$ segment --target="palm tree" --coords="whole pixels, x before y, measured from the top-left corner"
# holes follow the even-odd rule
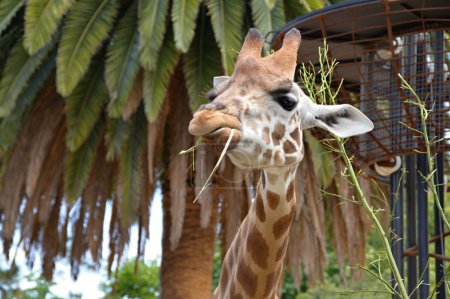
[[[252,0],[248,1],[188,0],[122,1],[114,0],[5,0],[0,3],[0,157],[1,161],[0,218],[4,254],[8,256],[16,229],[20,229],[20,243],[31,260],[36,249],[41,250],[43,274],[50,280],[57,256],[69,256],[75,278],[88,251],[95,263],[100,264],[106,203],[112,202],[109,238],[109,270],[115,260],[120,261],[124,248],[128,241],[130,225],[137,223],[139,227],[139,256],[148,237],[151,200],[155,189],[161,187],[164,194],[164,235],[161,274],[162,298],[204,298],[210,289],[216,224],[220,217],[222,242],[226,247],[249,206],[249,198],[242,192],[236,192],[234,201],[220,201],[219,215],[216,198],[232,189],[219,189],[228,183],[216,181],[216,187],[206,192],[196,205],[192,203],[201,180],[190,168],[190,156],[178,156],[179,151],[190,147],[194,142],[187,132],[187,125],[193,110],[205,101],[204,92],[211,87],[212,76],[231,73],[244,33],[253,26],[268,34],[280,27],[288,20],[325,4],[323,0]],[[228,175],[236,177],[243,175],[238,170],[227,168]],[[317,234],[317,226],[309,229]],[[248,178],[244,184],[253,184]],[[69,225],[73,235],[68,236]]]

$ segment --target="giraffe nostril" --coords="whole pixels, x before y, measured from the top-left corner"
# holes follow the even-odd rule
[[[200,106],[198,110],[199,111],[203,110],[218,111],[222,111],[226,109],[226,107],[225,105],[221,103],[217,103],[211,102],[212,103],[205,104]]]

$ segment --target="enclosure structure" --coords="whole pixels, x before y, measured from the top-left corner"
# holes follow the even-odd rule
[[[445,254],[444,239],[450,232],[446,231],[437,206],[432,219],[428,219],[428,208],[427,187],[420,174],[428,175],[424,141],[421,134],[423,130],[419,108],[404,101],[414,96],[403,88],[399,74],[406,79],[432,112],[429,116],[426,128],[432,144],[431,150],[435,157],[437,171],[435,175],[440,201],[443,207],[445,193],[444,184],[445,172],[449,167],[448,156],[450,149],[450,82],[449,74],[450,50],[450,3],[446,0],[363,0],[334,5],[295,19],[279,31],[272,40],[272,47],[277,50],[285,33],[294,26],[302,32],[302,41],[297,62],[319,66],[318,48],[323,46],[326,39],[329,49],[329,58],[336,59],[338,63],[333,75],[336,88],[343,79],[338,102],[356,105],[374,122],[375,128],[371,133],[348,140],[348,150],[354,155],[356,163],[371,176],[390,185],[390,203],[392,215],[392,248],[400,271],[405,279],[412,298],[427,298],[429,293],[430,269],[429,264],[434,258],[436,281],[443,281],[445,262],[450,260]],[[444,282],[438,288],[437,299],[447,298]],[[429,232],[430,222],[434,220],[434,231]],[[404,176],[397,166],[402,166],[407,170]],[[414,290],[419,281],[423,281],[418,289]],[[380,170],[392,169],[393,173]]]

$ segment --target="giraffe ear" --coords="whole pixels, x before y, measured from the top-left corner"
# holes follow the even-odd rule
[[[372,121],[368,118],[358,109],[348,104],[336,105],[322,105],[312,104],[306,116],[306,126],[304,123],[304,128],[314,127],[317,126],[327,130],[339,137],[344,138],[369,132],[374,128]]]
[[[221,84],[221,83],[226,81],[230,79],[230,77],[228,76],[217,76],[213,78],[213,87],[216,87]]]

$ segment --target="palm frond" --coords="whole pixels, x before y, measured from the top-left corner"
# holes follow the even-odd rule
[[[28,0],[26,8],[25,17],[24,47],[30,55],[35,53],[49,42],[56,31],[61,19],[71,7],[75,4],[75,0]]]
[[[143,153],[146,128],[146,120],[144,111],[142,105],[135,115],[130,120],[130,129],[131,133],[128,142],[124,143],[121,155],[119,161],[119,190],[121,205],[121,220],[123,225],[127,227],[133,220],[133,214],[135,218],[137,205],[140,199],[141,183],[143,171],[142,155]]]
[[[126,101],[125,107],[124,108],[122,112],[122,118],[126,119],[127,120],[131,117],[133,113],[135,113],[139,106],[142,101],[143,95],[143,70],[141,69],[138,73],[134,81],[134,83]]]
[[[105,65],[105,77],[111,100],[108,106],[108,113],[110,117],[120,117],[134,83],[137,74],[139,70],[138,51],[138,47],[139,35],[137,25],[137,6],[135,1],[133,3],[119,22],[107,51],[107,57]]]
[[[116,0],[79,0],[74,6],[63,28],[63,34],[60,40],[57,59],[57,85],[58,91],[64,96],[69,96],[87,70],[91,59],[107,37],[109,32],[113,25],[114,19],[117,13],[118,4]]]
[[[2,72],[9,54],[14,45],[17,41],[22,35],[22,30],[21,26],[14,26],[9,30],[2,35],[0,37],[0,73]]]
[[[104,121],[100,118],[95,125],[88,139],[76,151],[72,152],[69,151],[67,155],[64,176],[64,189],[67,202],[71,203],[75,202],[82,193],[87,183],[96,155],[97,149],[101,139],[101,133]]]
[[[280,0],[276,1],[271,1],[273,6],[269,7],[266,0],[251,0],[252,16],[253,22],[254,20],[255,27],[259,29],[264,37],[268,33],[272,31],[276,30],[282,27],[285,23],[284,6],[283,1]]]
[[[243,22],[243,16],[245,8],[245,1],[223,0],[204,0],[207,6],[211,17],[213,30],[214,30],[215,38],[219,45],[222,56],[222,63],[226,74],[228,75],[232,72],[237,54],[241,46],[241,29]]]
[[[278,0],[265,0],[266,4],[270,11],[271,10],[274,8],[274,7],[277,1],[280,1]]]
[[[49,77],[55,66],[55,61],[56,51],[54,51],[46,60],[38,70],[38,71],[34,73],[23,92],[18,97],[16,106],[9,115],[2,120],[0,124],[0,155],[5,154],[14,144],[22,127],[22,124],[29,112],[33,101],[40,90]]]
[[[23,47],[22,40],[17,41],[9,55],[4,68],[0,82],[0,117],[6,117],[13,109],[19,96],[26,87],[33,74],[56,44],[56,37],[52,39],[52,42],[30,57]]]
[[[108,93],[104,79],[104,74],[103,61],[95,61],[88,72],[88,73],[80,82],[66,100],[67,129],[66,142],[70,151],[75,151],[83,144],[90,134],[101,114],[102,110],[108,99]]]
[[[286,19],[288,21],[293,19],[301,15],[308,13],[308,12],[301,4],[300,6],[298,1],[284,0],[284,3]]]
[[[188,52],[185,56],[185,62],[183,66],[189,97],[190,105],[192,112],[196,110],[200,104],[206,102],[205,94],[208,89],[212,87],[212,78],[221,73],[220,51],[217,46],[214,40],[214,34],[211,28],[206,14],[202,14],[197,27],[195,37]]]
[[[131,132],[130,123],[129,121],[126,121],[122,118],[108,118],[105,138],[107,151],[106,155],[106,159],[109,161],[115,160],[119,157],[124,143],[128,141]]]
[[[148,70],[144,70],[143,94],[145,106],[145,112],[148,120],[151,122],[155,121],[164,100],[169,82],[170,77],[179,59],[180,55],[174,44],[171,32],[169,32],[165,38],[163,46],[164,51],[161,51],[157,62],[156,69],[152,71]]]
[[[171,18],[172,16],[173,28],[176,48],[183,53],[187,52],[194,37],[197,16],[199,9],[201,0],[174,0],[172,5]]]
[[[18,11],[24,4],[27,1],[23,0],[4,0],[0,2],[0,35],[4,29],[5,30],[11,21]]]
[[[300,4],[304,7],[307,12],[311,12],[312,11],[317,10],[324,7],[324,1],[322,0],[300,0]]]
[[[139,49],[139,58],[142,65],[146,70],[155,70],[158,60],[158,54],[164,39],[164,35],[166,30],[166,18],[169,6],[169,1],[165,0],[156,0],[152,1],[144,0],[139,0],[138,5],[139,3],[138,11],[140,40]]]

